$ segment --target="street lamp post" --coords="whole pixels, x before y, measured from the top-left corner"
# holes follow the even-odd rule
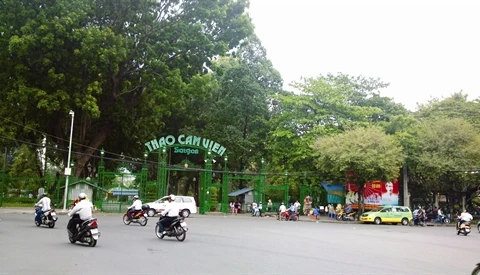
[[[69,115],[71,115],[71,126],[70,133],[69,148],[68,153],[67,166],[65,169],[65,173],[66,179],[64,195],[63,210],[66,211],[67,197],[68,191],[69,177],[71,174],[70,162],[71,156],[72,139],[73,135],[74,116],[74,112],[75,111],[71,110],[69,111]]]

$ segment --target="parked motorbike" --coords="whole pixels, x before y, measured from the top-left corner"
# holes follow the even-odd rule
[[[156,236],[160,239],[162,239],[166,236],[169,237],[175,237],[178,241],[182,242],[184,241],[186,237],[186,233],[188,230],[187,225],[183,216],[179,216],[178,218],[173,221],[169,227],[164,229],[166,232],[165,236],[161,231],[160,233],[159,231],[160,221],[165,218],[163,217],[165,216],[161,216],[158,221],[155,228],[155,232]]]
[[[35,225],[39,227],[41,225],[46,225],[50,228],[54,228],[56,222],[58,218],[56,213],[55,209],[52,209],[48,210],[41,214],[41,223],[38,223],[36,219],[36,215],[37,211],[41,209],[42,207],[41,203],[40,205],[36,205],[34,206],[35,212],[35,216],[34,221]]]
[[[413,219],[409,222],[409,225],[412,226],[420,226],[424,227],[426,226],[425,217],[423,217],[420,215],[414,215]]]
[[[92,218],[92,219],[85,221],[79,226],[77,224],[77,230],[78,234],[74,235],[67,227],[68,237],[69,235],[69,241],[72,243],[78,242],[82,243],[86,243],[91,247],[92,247],[96,246],[98,238],[99,238],[100,234],[98,227],[97,219],[96,218]]]
[[[459,228],[458,226],[458,222],[456,227],[457,231],[457,235],[464,234],[462,235],[467,236],[471,231],[470,223],[469,222],[465,222],[461,224]]]
[[[259,217],[261,216],[261,212],[259,208],[257,207],[256,207],[252,209],[252,216]]]
[[[293,215],[289,212],[291,211],[286,211],[284,217],[286,221],[298,221],[299,219],[299,213],[297,210]]]
[[[342,211],[339,215],[337,215],[336,219],[339,221],[355,221],[356,219],[356,212],[354,212],[346,213]]]
[[[480,275],[480,263],[477,263],[477,265],[472,272],[472,275]]]
[[[438,217],[436,221],[443,224],[448,224],[450,223],[450,219],[447,216],[443,215],[439,217]]]
[[[133,222],[134,223],[138,223],[142,226],[144,226],[148,223],[147,214],[143,209],[136,214],[130,219],[128,219],[128,217],[127,213],[124,214],[123,219],[123,223],[126,225],[128,225]]]

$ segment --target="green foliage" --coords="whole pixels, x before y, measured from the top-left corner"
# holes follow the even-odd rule
[[[478,184],[475,176],[464,172],[480,167],[480,136],[478,131],[475,127],[465,120],[461,118],[444,118],[440,117],[435,119],[430,119],[423,121],[418,125],[416,138],[418,142],[416,148],[417,153],[413,157],[413,168],[417,176],[417,179],[421,179],[421,183],[426,184],[433,190],[440,191],[458,191],[465,192],[470,187]]]
[[[215,186],[210,186],[209,189],[209,201],[211,209],[211,210],[215,210],[217,207],[218,202],[218,198],[219,192],[217,187]]]
[[[355,182],[359,190],[359,201],[363,210],[363,197],[360,195],[363,190],[363,186],[367,181],[374,180],[384,180],[384,181],[396,179],[403,164],[404,158],[401,147],[393,136],[387,135],[378,127],[359,127],[341,134],[317,139],[312,147],[316,156],[315,164],[321,172],[329,175],[331,180],[343,182],[348,178],[350,182]]]
[[[145,196],[144,200],[146,200],[146,202],[151,202],[157,200],[159,197],[157,193],[157,189],[158,189],[156,185],[154,184],[148,184],[146,187]]]
[[[118,2],[107,0],[94,1],[82,0],[75,1],[59,0],[53,5],[47,0],[37,0],[25,2],[8,0],[0,5],[1,34],[0,47],[0,94],[2,98],[0,105],[0,116],[19,122],[25,122],[25,126],[11,125],[1,126],[0,132],[7,136],[34,143],[44,131],[50,141],[66,152],[70,121],[69,110],[75,111],[74,145],[73,149],[77,176],[82,175],[90,158],[100,146],[129,155],[144,151],[143,144],[138,140],[146,140],[163,132],[165,120],[173,114],[177,117],[189,107],[194,96],[189,93],[195,90],[197,94],[210,91],[213,84],[208,78],[203,78],[206,66],[214,56],[225,55],[253,32],[253,28],[246,12],[247,0],[199,1],[143,1],[127,0]],[[58,164],[67,158],[65,153]]]

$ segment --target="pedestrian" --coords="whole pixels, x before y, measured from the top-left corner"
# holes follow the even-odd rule
[[[230,210],[233,215],[234,213],[234,208],[235,210],[234,203],[232,200],[229,205]]]
[[[236,202],[235,200],[234,207],[234,214],[236,215],[238,214],[241,207],[241,203],[237,200]]]
[[[272,207],[273,205],[271,199],[268,199],[267,206],[267,212],[270,211],[272,211]]]

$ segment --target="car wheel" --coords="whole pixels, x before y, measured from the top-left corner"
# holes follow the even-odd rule
[[[403,218],[401,222],[403,226],[407,226],[409,223],[408,219],[407,218]]]
[[[378,225],[381,224],[382,220],[381,222],[381,218],[377,217],[374,219],[374,223]]]
[[[182,211],[182,215],[184,218],[188,218],[190,215],[190,211],[187,209],[183,209]]]
[[[150,208],[149,210],[148,208],[147,215],[148,217],[152,217],[155,216],[156,212],[155,210]]]

